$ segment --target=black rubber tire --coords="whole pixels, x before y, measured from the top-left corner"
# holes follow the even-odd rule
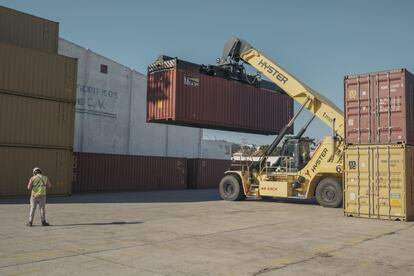
[[[236,176],[230,175],[226,175],[228,176],[223,177],[219,185],[219,191],[220,195],[223,200],[234,201],[242,200],[245,199],[245,195],[243,189],[239,180]]]
[[[325,178],[321,180],[317,186],[315,193],[317,201],[321,206],[331,208],[337,208],[342,206],[342,200],[343,196],[342,189],[342,184],[337,178],[329,177],[330,178]]]

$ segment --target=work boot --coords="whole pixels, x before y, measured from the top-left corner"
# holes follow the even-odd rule
[[[42,226],[50,226],[50,224],[45,221],[46,222],[42,222]]]
[[[30,222],[27,222],[26,226],[31,227],[32,226],[32,222],[28,221]]]

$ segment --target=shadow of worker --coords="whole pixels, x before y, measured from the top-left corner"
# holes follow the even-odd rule
[[[129,222],[123,221],[116,221],[112,222],[101,222],[87,223],[83,223],[65,224],[51,224],[50,226],[56,227],[73,226],[98,226],[117,225],[128,225],[141,224],[145,222],[141,221],[133,221]]]

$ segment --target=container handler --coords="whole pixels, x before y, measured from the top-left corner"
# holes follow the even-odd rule
[[[320,206],[336,208],[342,205],[342,181],[344,138],[344,119],[343,112],[332,102],[297,79],[291,74],[257,50],[244,40],[234,37],[225,44],[222,58],[217,60],[220,67],[224,68],[236,79],[240,79],[245,73],[244,64],[248,64],[281,88],[301,106],[293,117],[269,147],[259,161],[248,166],[241,166],[240,169],[227,171],[219,185],[220,194],[223,199],[232,201],[241,200],[251,196],[266,198],[275,197],[284,198],[308,199],[315,196]],[[301,136],[316,116],[331,128],[332,134],[324,138],[315,150],[314,154],[310,158],[310,140]],[[297,135],[290,137],[286,136],[298,116],[305,108],[312,113],[311,117],[301,129]],[[282,148],[283,154],[275,164],[268,164],[267,159],[281,142],[285,138]]]

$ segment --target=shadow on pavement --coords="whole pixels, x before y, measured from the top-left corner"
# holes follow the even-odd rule
[[[59,227],[70,226],[97,226],[116,225],[126,225],[141,224],[145,222],[141,221],[134,221],[130,222],[120,221],[117,221],[113,222],[104,222],[88,223],[84,223],[66,224],[51,224],[50,227]]]
[[[248,201],[259,201],[269,203],[278,203],[297,204],[314,205],[318,205],[316,198],[306,199],[285,198],[273,198],[263,199],[260,198],[256,199],[252,199]]]
[[[47,196],[47,204],[72,204],[105,203],[182,203],[214,201],[221,200],[217,189],[203,189],[201,190],[175,190],[153,191],[129,192],[107,193],[96,193],[74,194],[71,196]],[[11,198],[0,198],[0,204],[29,204],[29,194],[25,197]]]

